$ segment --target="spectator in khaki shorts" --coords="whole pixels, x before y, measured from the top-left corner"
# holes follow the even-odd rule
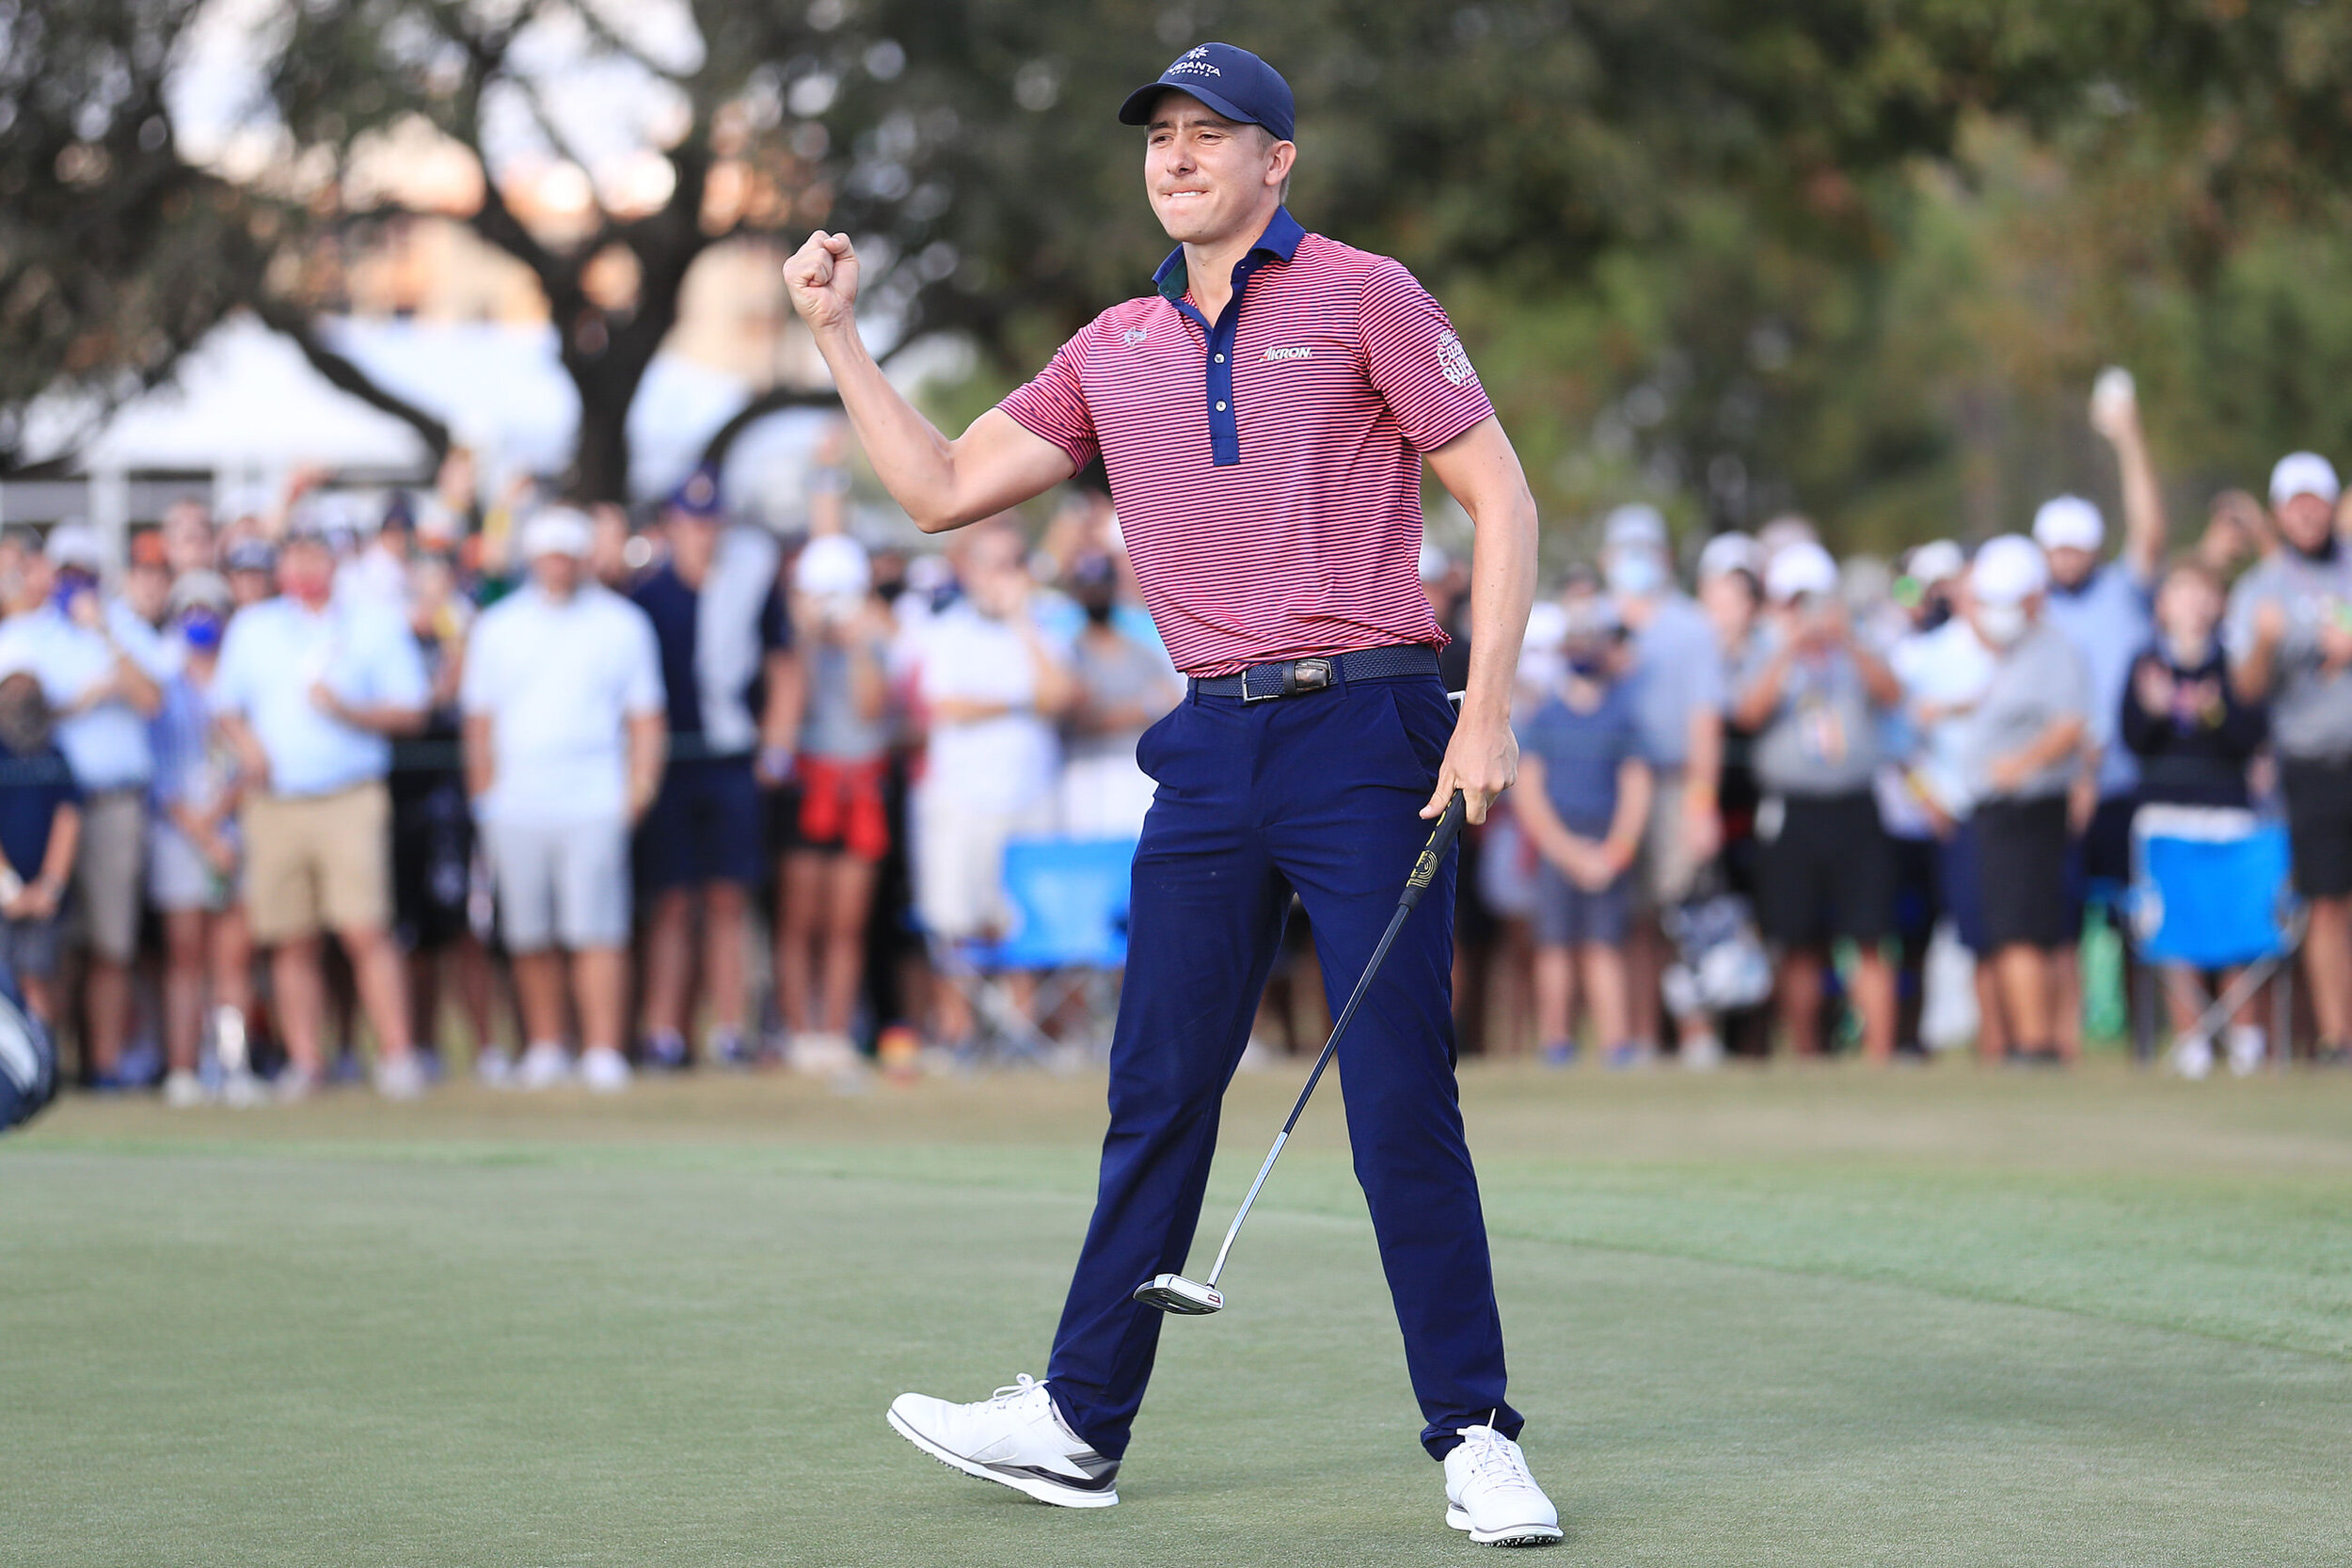
[[[420,729],[430,696],[417,647],[398,614],[373,604],[335,600],[333,555],[317,531],[296,524],[277,562],[280,595],[240,611],[229,626],[212,694],[219,723],[237,752],[247,791],[241,817],[246,849],[246,897],[253,941],[273,949],[274,994],[290,1061],[280,1092],[298,1098],[319,1082],[324,1000],[318,938],[331,929],[346,949],[378,1047],[376,1085],[389,1098],[413,1098],[423,1082],[412,1048],[402,958],[389,934],[389,737]]]
[[[130,965],[135,954],[141,911],[148,790],[154,768],[148,722],[161,707],[161,680],[169,673],[169,658],[152,630],[122,600],[103,594],[99,584],[105,555],[88,528],[70,521],[54,530],[42,552],[24,562],[20,592],[0,637],[0,673],[23,669],[36,674],[56,718],[56,736],[81,790],[82,827],[67,932],[88,945],[85,988],[88,1057],[99,1087],[135,1087],[118,1075],[130,1014]]]

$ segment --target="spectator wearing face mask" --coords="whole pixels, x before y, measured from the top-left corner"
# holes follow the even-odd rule
[[[1133,838],[1139,835],[1155,786],[1136,762],[1136,746],[1146,729],[1174,706],[1183,689],[1164,653],[1131,637],[1117,624],[1118,571],[1110,558],[1096,556],[1080,560],[1070,572],[1069,589],[1086,617],[1070,648],[1073,696],[1062,723],[1064,763],[1060,789],[1062,831],[1079,838]]]
[[[1891,1058],[1897,1015],[1893,974],[1882,945],[1891,930],[1895,871],[1872,788],[1881,755],[1881,717],[1900,700],[1900,687],[1885,664],[1855,641],[1839,600],[1836,564],[1820,545],[1801,540],[1779,550],[1768,565],[1766,587],[1774,616],[1738,680],[1737,721],[1755,734],[1752,761],[1765,798],[1758,809],[1757,914],[1764,935],[1780,948],[1775,989],[1783,1027],[1794,1051],[1806,1056],[1821,1050],[1824,971],[1831,942],[1849,939],[1858,949],[1851,991],[1861,1017],[1866,1058],[1882,1063]]]
[[[1630,942],[1631,1037],[1644,1047],[1655,1047],[1660,1032],[1660,981],[1666,952],[1657,912],[1689,898],[1695,878],[1720,847],[1719,801],[1725,690],[1721,649],[1708,616],[1675,582],[1664,518],[1654,507],[1635,504],[1616,508],[1605,524],[1602,567],[1608,590],[1628,632],[1628,687],[1656,787],[1633,888],[1637,921]],[[1686,1020],[1682,1044],[1701,1066],[1721,1052],[1704,1020]]]
[[[72,521],[54,530],[40,554],[24,562],[19,600],[0,634],[0,673],[24,669],[36,674],[56,718],[56,737],[82,789],[82,829],[74,877],[75,921],[89,951],[84,991],[89,1068],[101,1086],[132,1086],[117,1078],[130,1021],[130,967],[136,952],[142,901],[147,796],[155,768],[148,724],[162,704],[161,681],[170,673],[170,656],[160,639],[127,605],[101,591],[104,554],[94,533]]]
[[[805,1071],[836,1072],[855,1064],[850,1027],[864,977],[865,947],[879,867],[892,846],[885,789],[892,731],[888,664],[893,628],[886,607],[872,592],[871,566],[864,547],[843,533],[811,539],[793,564],[795,641],[804,662],[806,696],[799,740],[796,794],[788,800],[776,936],[777,990],[792,1065]]]
[[[2013,1055],[2028,1062],[2059,1062],[2079,1049],[2061,1027],[2058,1010],[2065,991],[2058,959],[2072,951],[2080,928],[2065,895],[2069,795],[2079,777],[2090,694],[2089,667],[2068,639],[2043,617],[2046,573],[2042,552],[2029,540],[2010,533],[1988,542],[1977,553],[1969,577],[1970,618],[1977,633],[1994,657],[1993,672],[1972,712],[1963,759],[1973,798],[1984,935],[1994,962]]]
[[[1967,752],[1973,712],[1993,674],[1994,656],[1976,631],[1966,611],[1967,558],[1955,542],[1938,539],[1911,551],[1904,573],[1915,594],[1915,629],[1891,649],[1888,662],[1903,688],[1904,750],[1892,787],[1881,785],[1882,815],[1897,831],[1923,832],[1932,861],[1930,877],[1938,915],[1948,917],[1958,942],[1975,957],[1980,1050],[1997,1059],[2008,1051],[1996,973],[1984,927]]]
[[[183,654],[178,671],[164,687],[162,706],[153,725],[156,764],[148,847],[148,896],[163,920],[166,952],[165,1030],[168,1072],[164,1085],[167,1103],[192,1105],[206,1098],[197,1071],[208,1020],[227,1074],[224,1094],[240,1101],[253,1093],[250,1079],[243,1071],[246,1020],[250,1013],[250,942],[237,888],[244,855],[235,816],[241,799],[235,758],[215,731],[213,693],[231,596],[226,580],[207,569],[194,569],[175,582],[170,598],[171,626]]]
[[[2319,1033],[2319,1059],[2328,1066],[2352,1066],[2352,555],[2333,525],[2342,488],[2334,466],[2317,453],[2298,451],[2280,459],[2272,471],[2268,494],[2280,547],[2240,578],[2230,598],[2227,641],[2238,694],[2247,702],[2267,702],[2290,830],[2295,887],[2310,909],[2304,956]]]
[[[412,1098],[422,1090],[422,1073],[414,1051],[403,958],[390,932],[389,773],[391,737],[413,735],[424,721],[430,689],[413,640],[399,615],[363,598],[335,599],[333,551],[314,525],[298,520],[278,554],[279,596],[237,612],[226,634],[211,696],[217,721],[235,752],[245,790],[240,818],[246,852],[246,895],[253,940],[272,949],[273,1004],[291,1062],[276,1085],[284,1098],[302,1098],[320,1084],[326,1005],[319,938],[331,929],[347,954],[378,1048],[376,1085],[389,1098]]]
[[[1522,730],[1518,815],[1540,857],[1534,897],[1534,987],[1538,1031],[1546,1062],[1566,1067],[1579,1053],[1572,1031],[1579,990],[1607,1066],[1623,1069],[1641,1061],[1641,1047],[1630,1038],[1623,947],[1630,923],[1630,873],[1650,805],[1650,768],[1641,753],[1640,725],[1615,672],[1617,620],[1607,600],[1592,597],[1568,609],[1563,638],[1563,671]]]

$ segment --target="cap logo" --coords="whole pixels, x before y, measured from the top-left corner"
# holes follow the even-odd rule
[[[1221,71],[1207,60],[1206,46],[1200,46],[1187,53],[1168,67],[1164,76],[1182,74],[1203,74],[1211,76],[1221,76]]]
[[[1473,380],[1476,372],[1457,334],[1449,330],[1440,337],[1437,354],[1439,369],[1450,384],[1458,386]]]

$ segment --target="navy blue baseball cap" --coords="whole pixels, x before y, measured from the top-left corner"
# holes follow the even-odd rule
[[[705,464],[694,470],[666,498],[665,508],[696,519],[714,520],[722,516],[722,500],[717,470]]]
[[[1158,93],[1170,87],[1187,93],[1230,120],[1259,125],[1280,140],[1293,140],[1295,128],[1295,103],[1292,90],[1282,76],[1259,56],[1228,43],[1208,42],[1192,49],[1173,62],[1157,80],[1129,94],[1119,114],[1120,122],[1132,125],[1148,125]]]

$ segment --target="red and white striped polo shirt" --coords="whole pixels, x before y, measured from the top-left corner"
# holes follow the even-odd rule
[[[1084,466],[1099,453],[1104,459],[1120,525],[1146,602],[1178,668],[1196,677],[1229,673],[1254,662],[1446,640],[1420,586],[1422,453],[1440,448],[1493,411],[1441,307],[1399,262],[1307,233],[1282,210],[1236,271],[1234,296],[1213,331],[1191,305],[1181,249],[1159,271],[1162,292],[1111,308],[1067,342],[1038,377],[1004,401],[1006,413]]]

